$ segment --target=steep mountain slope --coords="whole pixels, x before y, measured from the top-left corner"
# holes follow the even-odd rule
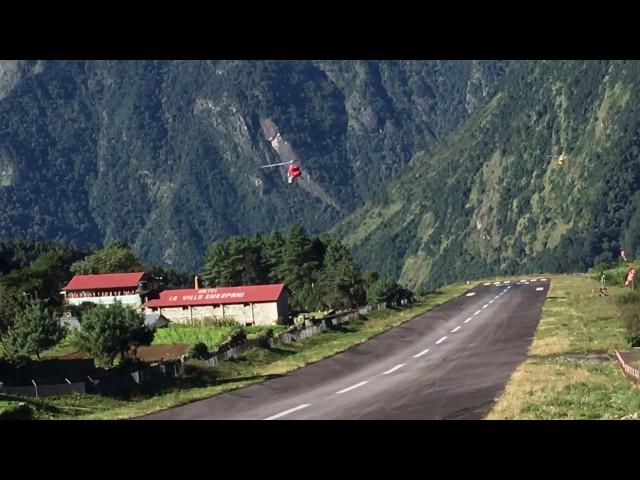
[[[1,61],[0,72],[0,236],[69,242],[84,248],[116,239],[131,244],[146,261],[189,270],[199,269],[207,244],[231,235],[273,231],[298,222],[312,233],[323,231],[364,202],[381,184],[398,175],[413,155],[459,125],[486,102],[511,63],[502,61],[284,61]],[[263,170],[258,166],[297,158],[305,174],[296,186],[284,182],[285,169]]]
[[[399,275],[410,286],[436,286],[455,279],[467,279],[489,274],[543,271],[557,272],[582,270],[595,263],[615,260],[622,242],[628,253],[635,254],[640,248],[640,120],[638,113],[640,88],[640,62],[594,61],[518,62],[506,76],[499,90],[488,104],[479,110],[461,127],[448,135],[434,147],[415,156],[404,174],[333,230],[352,248],[356,261]],[[567,160],[561,161],[556,156],[565,152]]]

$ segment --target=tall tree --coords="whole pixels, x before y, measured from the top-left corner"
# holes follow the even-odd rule
[[[31,299],[26,303],[25,307],[17,312],[12,323],[2,336],[0,342],[5,358],[15,361],[21,361],[34,355],[39,358],[41,352],[57,344],[62,338],[64,331],[60,324],[53,314],[48,310],[37,300]]]
[[[323,268],[319,276],[318,286],[321,292],[321,296],[323,303],[331,308],[346,308],[361,305],[366,301],[366,295],[360,271],[354,263],[347,249],[339,242],[332,240],[328,240],[326,250],[324,257]]]
[[[275,232],[263,238],[263,247],[262,251],[264,263],[268,271],[268,280],[272,282],[280,282],[282,279],[278,271],[279,270],[282,259],[285,242],[285,240],[280,232]]]
[[[149,345],[153,340],[153,331],[144,326],[144,316],[130,308],[124,306],[118,303],[108,306],[98,305],[84,313],[80,320],[82,328],[76,338],[75,342],[77,349],[92,355],[102,363],[111,366],[118,354],[122,360],[131,349],[143,345]]]
[[[225,242],[217,241],[210,245],[208,251],[203,273],[203,279],[207,286],[213,287],[218,286],[227,286],[232,285],[233,279],[233,273],[230,267],[229,260],[229,251]]]
[[[367,290],[367,298],[368,302],[377,304],[382,303],[386,304],[398,300],[403,289],[398,284],[389,277],[383,276],[369,286]]]
[[[13,322],[20,309],[21,296],[14,290],[9,288],[0,280],[0,338],[4,332],[6,332],[9,327]]]
[[[313,276],[320,263],[318,258],[314,254],[313,245],[312,241],[308,238],[304,229],[299,225],[294,225],[290,230],[283,248],[283,253],[279,273],[285,284],[290,288],[294,295],[306,285],[310,285],[313,280]]]
[[[144,267],[131,248],[125,244],[120,242],[114,242],[103,249],[99,250],[71,265],[71,271],[76,274],[102,274],[141,271]]]

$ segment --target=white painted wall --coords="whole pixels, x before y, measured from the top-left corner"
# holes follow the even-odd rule
[[[160,313],[172,322],[184,324],[198,324],[200,320],[207,318],[231,318],[242,325],[250,324],[263,325],[272,325],[276,323],[279,315],[279,303],[282,305],[282,299],[280,302],[267,302],[251,304],[231,304],[215,306],[173,307],[167,307],[159,308]],[[146,308],[147,314],[154,311],[150,308]],[[280,316],[286,316],[286,313],[280,313]],[[286,307],[286,298],[284,304]]]
[[[142,301],[140,295],[123,295],[121,296],[106,296],[92,297],[70,298],[66,299],[69,304],[74,305],[79,305],[85,302],[91,302],[91,303],[107,305],[112,304],[116,301],[120,301],[123,305],[132,306],[142,306]]]

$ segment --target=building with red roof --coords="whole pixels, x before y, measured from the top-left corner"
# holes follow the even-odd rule
[[[151,279],[149,275],[143,272],[100,274],[90,275],[76,275],[71,280],[61,291],[67,304],[78,305],[85,302],[105,304],[110,304],[118,301],[124,304],[136,307],[141,307],[143,303],[142,292],[147,291],[147,285]]]
[[[146,303],[147,313],[158,312],[173,322],[191,324],[203,323],[207,319],[222,319],[231,318],[243,325],[262,325],[275,324],[279,317],[286,317],[288,313],[288,293],[284,284],[273,284],[271,285],[262,285],[227,287],[191,289],[167,290],[161,291],[158,299],[150,300]]]

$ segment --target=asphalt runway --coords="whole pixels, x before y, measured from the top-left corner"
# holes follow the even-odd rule
[[[156,420],[245,419],[283,420],[426,419],[481,419],[486,415],[516,368],[526,357],[527,350],[533,338],[550,284],[547,278],[524,278],[519,281],[479,284],[464,294],[436,308],[349,350],[274,379],[140,418]]]

